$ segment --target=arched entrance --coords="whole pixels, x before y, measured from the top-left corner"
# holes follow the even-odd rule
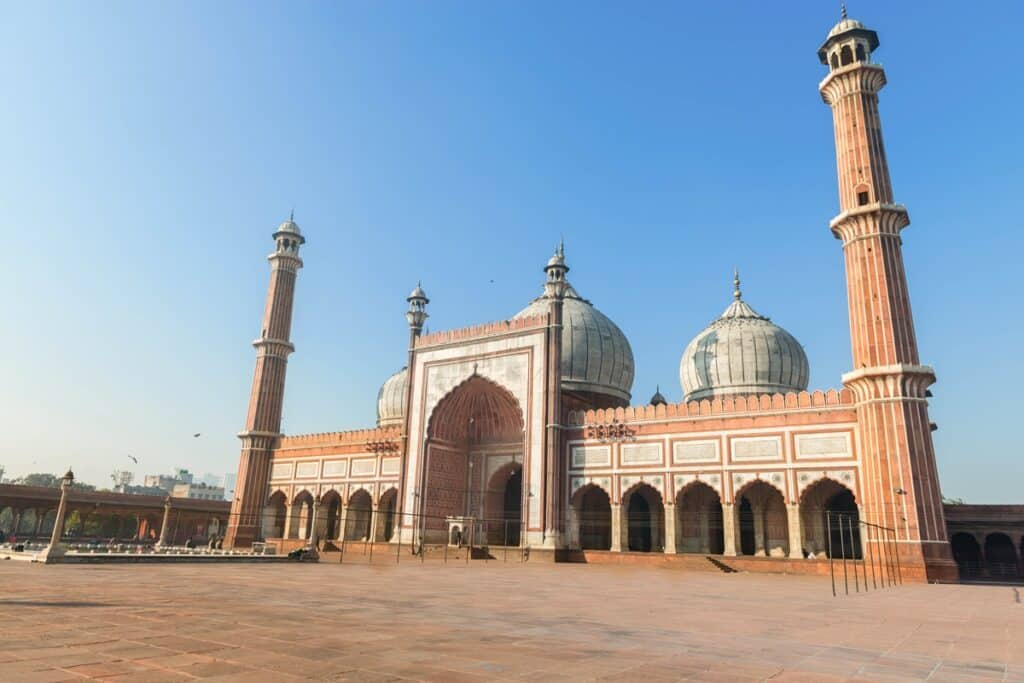
[[[737,493],[737,506],[739,513],[740,549],[742,555],[751,555],[781,557],[787,556],[789,551],[788,534],[788,520],[782,493],[775,487],[761,480],[757,480],[747,484]]]
[[[990,533],[986,536],[984,546],[985,562],[990,576],[994,578],[1013,578],[1019,576],[1019,568],[1016,548],[1009,536],[1003,533]]]
[[[319,516],[323,517],[322,532],[318,536],[323,540],[333,540],[339,538],[340,522],[341,498],[337,491],[333,490],[329,490],[321,496]]]
[[[626,492],[623,498],[623,509],[626,516],[627,538],[627,547],[630,552],[661,552],[664,548],[664,508],[660,493],[648,484],[640,484]]]
[[[503,387],[478,375],[473,375],[456,387],[437,404],[430,417],[425,445],[424,482],[419,523],[425,543],[443,543],[447,541],[447,517],[471,517],[479,521],[478,527],[491,541],[500,534],[503,542],[505,526],[520,528],[522,516],[523,479],[521,465],[517,473],[515,465],[522,462],[525,436],[523,414],[514,396]]]
[[[500,545],[519,546],[520,538],[523,488],[522,465],[517,462],[512,462],[498,468],[489,478],[484,513],[486,520],[488,542],[492,545]]]
[[[607,493],[597,485],[589,484],[576,491],[571,502],[576,521],[578,545],[581,549],[610,550],[611,546],[611,510],[610,499]]]
[[[861,559],[862,547],[858,509],[852,490],[832,479],[824,478],[817,481],[803,491],[800,502],[803,549],[809,557],[827,558],[830,546],[832,558]]]
[[[972,533],[959,532],[952,535],[950,540],[953,556],[958,565],[962,579],[979,576],[981,572],[982,560],[981,547]]]
[[[372,501],[368,492],[363,489],[359,489],[350,495],[346,511],[345,536],[345,541],[358,541],[370,539],[372,515]]]
[[[290,538],[306,539],[311,538],[313,502],[313,497],[311,493],[304,490],[297,495],[292,503],[291,523],[292,527],[289,534]]]
[[[678,493],[676,500],[677,522],[677,541],[676,546],[679,552],[688,553],[722,554],[724,550],[724,542],[721,500],[717,492],[705,483],[697,481],[688,485]]]
[[[391,488],[381,495],[377,511],[376,534],[375,541],[385,542],[389,542],[393,535],[395,527],[395,518],[397,498],[397,489]]]

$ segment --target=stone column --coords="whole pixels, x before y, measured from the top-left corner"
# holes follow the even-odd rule
[[[618,552],[622,552],[622,535],[623,537],[621,514],[621,504],[613,502],[611,506],[611,551]]]
[[[291,536],[292,516],[293,506],[291,503],[286,501],[285,505],[286,509],[286,513],[284,523],[284,527],[282,531],[282,539],[289,539]]]
[[[566,533],[565,540],[567,548],[577,549],[581,548],[579,521],[577,512],[575,507],[570,503],[567,507]]]
[[[42,534],[42,530],[46,515],[48,511],[44,508],[41,512],[37,509],[37,517],[36,526],[32,537],[37,537]]]
[[[318,501],[315,497],[312,503],[310,515],[311,518],[309,528],[310,529],[308,541],[310,545],[316,547],[319,539],[319,505]]]
[[[337,540],[345,541],[345,537],[347,521],[348,509],[346,505],[339,505],[338,520],[337,524],[338,524]]]
[[[369,539],[371,543],[376,542],[377,536],[377,527],[379,519],[378,510],[378,504],[375,503],[371,505],[371,519],[369,535]]]
[[[676,506],[672,503],[668,503],[664,506],[665,526],[664,554],[674,554],[677,552],[676,545]]]
[[[50,544],[43,550],[39,557],[45,563],[60,558],[64,553],[64,547],[61,543],[65,517],[67,512],[68,494],[74,479],[72,472],[69,470],[62,481],[61,488],[61,495],[57,510],[54,528],[51,534]]]
[[[787,506],[788,537],[789,535],[789,557],[796,559],[803,559],[802,544],[801,519],[799,503],[792,503]]]
[[[170,544],[173,541],[167,537],[170,518],[171,506],[170,498],[165,501],[164,512],[159,537],[156,545],[159,547]]]
[[[722,505],[723,519],[723,534],[724,546],[723,555],[728,556],[737,556],[736,521],[736,506],[731,503],[725,503]]]
[[[700,534],[700,552],[706,554],[710,554],[710,525],[709,514],[706,509],[701,509],[697,514],[699,532]]]
[[[765,533],[765,511],[763,503],[758,503],[751,506],[753,511],[754,531],[754,541],[755,550],[754,554],[757,556],[767,556]]]

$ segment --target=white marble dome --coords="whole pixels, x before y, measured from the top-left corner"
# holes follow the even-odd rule
[[[405,408],[405,397],[408,378],[408,367],[404,367],[386,380],[379,391],[377,403],[377,427],[401,425],[403,421]]]
[[[683,353],[680,365],[680,379],[685,401],[691,401],[718,396],[786,393],[806,390],[809,378],[809,366],[803,347],[791,334],[754,311],[741,297],[737,279],[734,300],[723,314],[692,340]]]
[[[615,399],[608,405],[625,405],[630,399],[634,373],[634,358],[629,342],[620,328],[569,285],[564,296],[562,339],[562,386],[564,390],[598,395]],[[547,314],[550,297],[545,294],[535,299],[513,318]]]

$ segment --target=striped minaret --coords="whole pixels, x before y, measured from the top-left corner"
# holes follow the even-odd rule
[[[277,248],[268,258],[271,265],[270,280],[260,336],[252,343],[258,352],[245,428],[239,435],[242,445],[237,480],[224,544],[237,548],[248,547],[260,537],[260,520],[267,491],[272,450],[280,435],[281,420],[287,360],[294,347],[289,341],[296,276],[303,264],[298,252],[305,240],[292,216],[280,225],[273,236]]]
[[[844,384],[853,391],[857,402],[859,448],[862,461],[861,513],[866,521],[894,529],[900,557],[908,572],[939,581],[957,578],[948,541],[927,408],[927,389],[935,380],[933,369],[920,364],[903,262],[900,231],[910,223],[905,207],[895,203],[884,149],[878,107],[878,93],[887,82],[883,68],[870,60],[879,43],[876,33],[845,14],[841,18],[817,53],[830,72],[818,89],[833,112],[838,175],[840,213],[829,223],[834,236],[843,241],[854,369],[842,377]]]

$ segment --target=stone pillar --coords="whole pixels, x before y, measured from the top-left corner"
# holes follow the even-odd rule
[[[621,504],[613,502],[611,506],[611,551],[618,552],[622,552],[622,539],[623,535],[621,515]]]
[[[723,534],[724,546],[723,555],[728,556],[737,556],[737,543],[736,506],[731,503],[725,503],[722,505],[723,517]]]
[[[282,531],[282,539],[288,539],[291,537],[292,517],[293,505],[289,502],[285,502],[286,511],[284,523],[284,527]]]
[[[698,525],[700,536],[700,552],[706,554],[710,554],[710,523],[708,511],[702,508],[698,513]]]
[[[18,535],[22,513],[23,511],[19,509],[14,510],[13,522],[13,526],[11,532],[16,538]]]
[[[54,527],[49,544],[38,557],[45,563],[60,558],[64,553],[64,547],[61,543],[65,518],[68,505],[68,495],[74,479],[72,472],[69,470],[64,477],[61,484],[61,495],[57,510]]]
[[[347,521],[348,509],[346,505],[339,505],[337,540],[345,541],[345,537]]]
[[[318,501],[315,497],[312,503],[310,516],[311,518],[309,528],[310,529],[308,541],[311,546],[316,547],[319,539],[319,505]]]
[[[796,559],[803,559],[801,523],[800,509],[798,503],[792,503],[787,506],[787,517],[789,537],[789,557]]]
[[[765,511],[763,503],[757,503],[751,506],[753,511],[755,550],[754,554],[757,556],[767,556],[765,533]]]
[[[665,524],[665,529],[664,552],[667,554],[674,554],[677,552],[676,545],[676,506],[672,503],[668,503],[664,506]]]
[[[171,544],[172,540],[167,537],[170,518],[171,504],[169,497],[165,502],[164,511],[159,537],[156,545],[160,547]]]
[[[370,542],[376,542],[377,538],[377,527],[379,519],[378,511],[379,509],[378,504],[374,503],[371,507],[371,519],[369,537]]]

